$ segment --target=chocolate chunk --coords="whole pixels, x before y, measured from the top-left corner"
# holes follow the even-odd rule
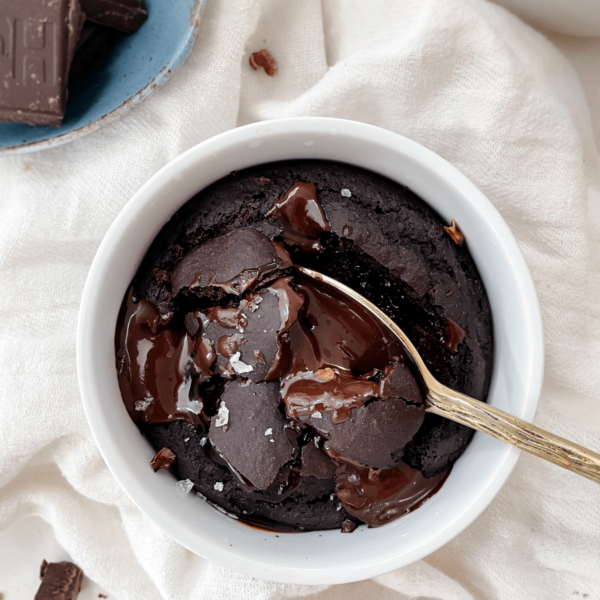
[[[358,527],[357,523],[349,519],[347,519],[342,523],[341,532],[342,533],[351,533]]]
[[[400,361],[385,368],[384,376],[381,382],[364,377],[357,377],[329,368],[320,369],[313,372],[302,372],[288,378],[283,382],[281,394],[286,405],[288,417],[307,422],[320,434],[326,437],[325,451],[333,450],[360,464],[375,468],[386,468],[398,463],[404,447],[411,440],[422,424],[425,414],[425,408],[419,388],[410,370]]]
[[[246,310],[213,308],[206,312],[206,320],[203,335],[214,343],[217,350],[217,371],[232,376],[236,373],[257,381],[272,378],[271,371],[276,368],[281,344],[279,334],[287,330],[297,317],[298,309],[302,300],[289,286],[288,278],[277,279],[271,286],[253,294],[251,302],[245,301]],[[234,318],[228,324],[222,317],[220,321],[213,316],[226,313],[237,314],[237,322]],[[237,324],[239,333],[230,328]],[[240,352],[233,363],[230,359]]]
[[[176,455],[168,448],[164,447],[158,452],[156,454],[151,461],[150,464],[154,471],[155,472],[162,469],[168,469],[173,463],[176,459]]]
[[[83,577],[83,571],[76,565],[70,562],[48,563],[44,560],[40,571],[42,582],[35,596],[35,600],[75,600],[79,593]]]
[[[303,371],[287,377],[282,383],[281,395],[285,403],[288,417],[303,420],[311,416],[320,420],[325,414],[331,424],[339,424],[353,416],[352,410],[362,406],[374,397],[380,395],[381,384],[376,381],[370,380],[327,367],[313,371]]]
[[[383,385],[381,391],[381,397],[388,398],[401,398],[405,400],[410,404],[415,404],[419,405],[423,403],[423,396],[415,378],[411,370],[407,367],[405,363],[395,360],[392,365],[388,366],[384,371]]]
[[[253,70],[257,70],[262,67],[268,76],[272,77],[276,76],[278,72],[277,65],[275,60],[265,48],[259,51],[252,53],[249,58],[249,63]]]
[[[284,263],[267,237],[252,228],[241,228],[211,240],[194,248],[188,252],[175,269],[172,279],[173,294],[177,295],[180,291],[186,288],[199,295],[208,294],[207,288],[217,288],[226,294],[239,295],[279,276]]]
[[[66,107],[68,74],[75,48],[85,17],[77,0],[57,0],[50,2],[26,2],[22,0],[3,0],[0,11],[0,121],[22,123],[33,125],[61,125]]]
[[[142,6],[141,0],[80,0],[82,9],[85,13],[86,17],[89,21],[102,25],[127,33],[132,33],[138,30],[145,21],[147,17],[147,12]]]
[[[450,227],[444,226],[444,230],[450,237],[454,243],[460,246],[464,245],[464,239],[465,239],[464,235],[459,228],[455,221],[456,220],[451,220],[451,224]]]
[[[285,419],[279,410],[278,385],[274,383],[244,383],[237,380],[227,383],[221,398],[220,407],[226,407],[228,411],[228,430],[217,426],[217,416],[212,417],[209,438],[212,445],[234,470],[240,473],[251,485],[260,490],[266,489],[275,478],[280,468],[287,462],[293,459],[294,449],[285,432]]]
[[[328,456],[321,450],[316,447],[311,443],[302,447],[302,466],[300,474],[305,477],[309,476],[313,476],[319,479],[331,479],[335,474],[336,470],[336,466]]]
[[[318,239],[322,235],[331,231],[331,226],[320,203],[317,198],[316,186],[312,183],[296,182],[271,208],[266,214],[266,217],[278,217],[284,228],[282,236],[286,243],[293,245],[298,245],[304,250],[310,252],[322,251],[322,247]]]
[[[328,425],[329,415],[324,413],[321,420],[310,418],[310,423],[320,430],[328,429],[328,438],[323,446],[327,451],[333,450],[360,464],[374,468],[387,468],[396,464],[401,457],[403,448],[411,440],[422,424],[425,414],[425,406],[408,405],[403,399],[389,398],[373,402],[363,407],[354,410],[351,418],[337,425]]]

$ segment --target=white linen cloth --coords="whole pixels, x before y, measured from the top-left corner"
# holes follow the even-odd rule
[[[153,526],[132,504],[109,473],[92,439],[79,398],[75,362],[75,332],[79,302],[88,269],[101,239],[123,205],[152,174],[183,151],[215,134],[252,121],[289,116],[334,116],[376,124],[414,139],[444,157],[470,177],[499,209],[519,241],[535,281],[543,312],[547,348],[546,379],[535,423],[586,446],[600,450],[600,163],[581,86],[568,61],[542,36],[503,9],[484,0],[404,0],[400,2],[333,0],[284,1],[214,0],[207,5],[193,54],[167,85],[120,121],[63,147],[0,161],[0,530],[24,515],[39,514],[53,526],[57,539],[89,576],[121,600],[314,598],[319,599],[561,599],[600,598],[600,487],[533,457],[522,456],[510,480],[482,516],[462,534],[427,559],[371,581],[334,587],[288,586],[255,580],[225,570],[184,550]],[[279,75],[273,79],[248,67],[248,53],[267,47],[279,63]]]

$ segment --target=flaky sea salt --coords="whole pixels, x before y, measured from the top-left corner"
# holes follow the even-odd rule
[[[176,487],[179,494],[183,497],[185,497],[189,494],[193,487],[193,482],[188,479],[184,479],[186,480],[181,480],[176,482]]]
[[[321,412],[317,411],[310,416],[313,418],[321,419],[322,417],[322,416]]]
[[[222,492],[224,488],[224,486],[222,482],[216,482],[214,485],[214,489],[217,491]]]
[[[253,371],[253,367],[245,363],[240,360],[240,353],[238,350],[230,359],[230,363],[233,369],[237,374],[241,374],[246,373]]]
[[[344,188],[344,189],[341,190],[341,195],[344,197],[351,197],[352,194],[351,193],[349,189]]]
[[[272,428],[268,428],[265,432],[264,434],[265,436],[272,435],[272,430],[273,432]]]
[[[145,411],[152,402],[152,400],[150,399],[143,399],[135,402],[135,410],[138,411]]]
[[[229,415],[229,411],[226,406],[224,401],[222,401],[218,410],[217,416],[215,422],[215,427],[222,427],[228,424]]]

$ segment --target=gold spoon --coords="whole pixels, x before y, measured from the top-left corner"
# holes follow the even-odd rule
[[[352,289],[327,276],[303,267],[296,266],[297,270],[307,276],[332,286],[364,307],[381,323],[396,336],[410,356],[423,379],[427,391],[426,398],[426,411],[436,414],[487,434],[493,437],[596,482],[600,484],[600,454],[544,430],[499,409],[451,389],[437,381],[428,370],[419,354],[410,340],[398,326],[377,307]]]

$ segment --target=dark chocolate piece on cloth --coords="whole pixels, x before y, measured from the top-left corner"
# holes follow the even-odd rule
[[[83,577],[83,571],[76,565],[70,562],[47,563],[44,559],[41,567],[40,574],[42,582],[35,596],[35,600],[75,600],[79,593]]]
[[[303,476],[313,476],[319,479],[329,479],[335,476],[336,470],[336,466],[330,458],[321,450],[311,443],[302,447],[302,467],[300,473]]]
[[[141,1],[129,0],[80,0],[82,8],[85,13],[88,20],[126,33],[132,33],[138,30],[145,21],[147,17],[147,12],[142,6]]]
[[[68,74],[75,48],[85,17],[77,0],[62,0],[31,2],[20,0],[0,0],[0,122],[13,122],[34,125],[48,125],[57,126],[62,123],[66,106]]]
[[[176,459],[176,455],[168,448],[164,447],[155,454],[150,463],[150,467],[151,466],[155,472],[162,469],[166,469],[170,467]]]
[[[279,386],[275,383],[255,383],[248,381],[235,380],[227,383],[221,398],[218,415],[212,417],[209,435],[210,442],[223,458],[254,487],[262,491],[272,483],[281,467],[294,458],[295,449],[285,432],[286,421],[279,409]]]
[[[172,289],[174,297],[185,288],[201,296],[210,294],[210,287],[217,298],[228,294],[241,295],[247,290],[255,289],[259,285],[279,277],[285,262],[279,255],[270,240],[255,229],[249,227],[234,230],[224,235],[212,239],[194,248],[184,256],[175,269],[172,279]]]

